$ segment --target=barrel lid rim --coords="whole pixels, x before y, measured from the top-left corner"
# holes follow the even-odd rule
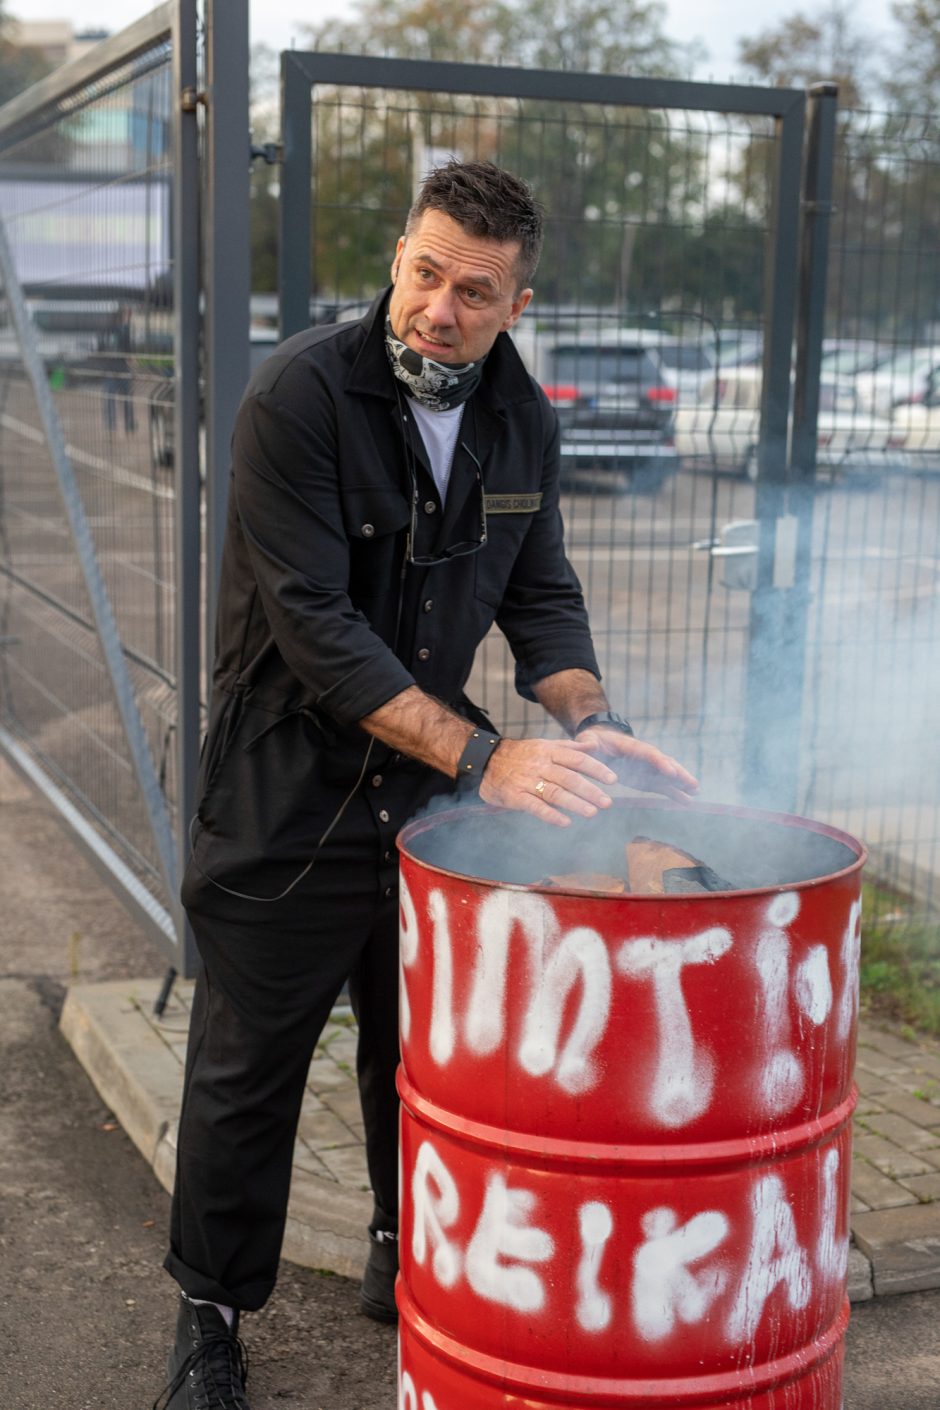
[[[468,816],[495,816],[513,813],[517,810],[481,802],[454,806],[412,819],[401,828],[395,840],[398,850],[423,869],[431,873],[484,887],[530,893],[544,893],[556,898],[565,896],[635,904],[690,903],[700,906],[706,898],[765,896],[810,889],[842,880],[863,869],[870,855],[866,844],[851,834],[830,824],[793,814],[718,803],[694,802],[682,804],[663,799],[615,798],[615,807],[619,802],[640,809],[677,812],[687,816],[691,811],[729,816],[811,832],[827,837],[855,853],[855,859],[846,866],[821,876],[763,886],[704,892],[657,894],[614,893],[586,888],[567,888],[539,883],[506,882],[473,875],[426,861],[408,851],[408,842],[441,823]]]

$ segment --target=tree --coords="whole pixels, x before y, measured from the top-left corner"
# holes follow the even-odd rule
[[[20,47],[13,42],[10,36],[11,17],[7,14],[5,0],[0,0],[0,105],[4,104],[49,72],[51,66],[39,50],[29,47]]]
[[[504,63],[557,70],[667,76],[688,70],[694,51],[667,39],[662,28],[664,8],[651,0],[509,0],[356,0],[353,17],[349,21],[329,20],[307,29],[313,48],[353,51],[369,55],[498,64]]]
[[[257,292],[274,292],[277,286],[278,250],[278,167],[258,159],[253,162],[251,170],[250,211],[252,266],[252,289]],[[252,47],[250,71],[250,105],[252,141],[257,146],[276,142],[278,137],[277,84],[277,54],[268,46],[261,44]]]
[[[940,108],[940,0],[896,0],[892,7],[892,12],[899,31],[899,39],[885,86],[886,93],[896,108],[905,113],[936,114]]]
[[[805,88],[820,80],[834,80],[839,84],[840,105],[852,108],[860,107],[877,89],[877,78],[872,56],[877,50],[873,37],[856,24],[849,0],[834,0],[812,17],[797,10],[776,27],[739,41],[739,59],[749,74],[758,81],[772,86]],[[937,6],[939,0],[925,0]]]
[[[474,99],[464,95],[318,89],[315,123],[315,272],[318,291],[359,296],[385,279],[390,251],[400,231],[427,153],[501,161],[532,182],[548,210],[546,251],[539,280],[541,302],[613,303],[624,309],[632,291],[630,271],[641,228],[683,219],[691,205],[702,205],[702,135],[666,114],[601,105],[524,102],[511,98]],[[310,44],[323,51],[346,50],[376,56],[499,64],[555,70],[672,77],[688,70],[693,51],[666,38],[662,26],[663,8],[649,0],[358,0],[351,20],[329,20],[309,30]]]
[[[838,81],[840,114],[837,126],[828,285],[828,333],[846,336],[862,335],[904,340],[921,336],[920,329],[936,315],[935,253],[940,239],[940,134],[929,117],[940,108],[940,0],[898,0],[893,9],[902,40],[894,56],[893,72],[901,77],[878,78],[874,56],[885,48],[857,27],[844,1],[840,0],[812,19],[797,11],[775,29],[741,42],[740,57],[755,77],[774,84],[802,87],[827,76]],[[762,144],[752,143],[741,159],[736,175],[740,189],[746,181],[756,190],[765,179],[754,172]],[[892,101],[890,112],[857,112],[862,103],[883,96]],[[911,119],[912,109],[927,118]]]

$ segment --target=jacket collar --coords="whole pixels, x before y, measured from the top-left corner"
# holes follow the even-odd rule
[[[379,294],[368,312],[360,322],[364,340],[345,382],[345,390],[352,394],[377,396],[395,402],[395,379],[389,366],[385,345],[385,316],[391,285]],[[509,334],[500,333],[487,357],[480,386],[475,395],[477,402],[498,415],[503,408],[536,399],[536,390]]]

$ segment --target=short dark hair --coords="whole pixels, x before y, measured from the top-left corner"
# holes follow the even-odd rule
[[[530,286],[539,261],[543,237],[544,211],[525,182],[491,162],[463,162],[452,160],[444,165],[431,170],[425,178],[409,213],[406,225],[406,236],[428,209],[445,213],[471,235],[503,242],[519,241],[520,248],[516,263],[517,291]]]

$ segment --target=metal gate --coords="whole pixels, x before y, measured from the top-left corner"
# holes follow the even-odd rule
[[[203,509],[211,530],[223,512],[225,482],[215,423],[228,420],[246,379],[248,358],[247,117],[247,4],[226,4],[226,32],[206,13],[204,64],[199,61],[197,0],[174,0],[11,101],[0,113],[0,750],[40,790],[178,971],[192,972],[193,954],[178,897],[199,747],[202,582],[211,606],[218,550],[212,533],[204,556]],[[225,137],[199,78],[233,56],[231,81],[218,104],[245,98],[236,129],[244,190],[234,215],[224,193],[239,182],[237,158],[226,189],[214,179]],[[206,306],[207,345],[218,350],[201,376],[200,208],[211,255],[219,210],[225,219],[229,254],[212,262]],[[199,473],[202,405],[209,451],[204,505]],[[200,146],[209,176],[202,191]],[[244,53],[231,54],[240,32]]]
[[[645,395],[671,400],[675,420],[659,446],[629,444],[577,445],[568,435],[565,507],[570,552],[585,587],[609,696],[648,734],[702,773],[710,792],[792,802],[794,746],[768,748],[767,715],[790,737],[795,727],[781,684],[798,678],[778,647],[771,670],[765,634],[788,620],[794,603],[774,564],[781,553],[774,532],[786,479],[793,330],[797,297],[805,101],[803,92],[291,52],[282,55],[281,316],[285,335],[321,318],[353,316],[382,285],[417,183],[426,168],[449,155],[494,159],[527,179],[547,207],[547,237],[533,303],[516,330],[519,349],[556,398],[563,423],[576,361],[609,364],[610,379],[638,364],[659,380]],[[511,696],[512,665],[502,638],[494,633],[481,648],[471,692],[504,729],[544,729],[542,713]],[[724,560],[709,553],[727,521],[756,519],[764,526],[756,561],[758,592],[733,592],[720,585]],[[714,444],[719,390],[757,352],[757,401]]]
[[[548,208],[547,241],[534,301],[518,328],[519,348],[555,398],[565,430],[565,508],[571,554],[584,583],[610,698],[646,733],[700,772],[707,796],[785,806],[847,826],[873,842],[880,875],[927,906],[937,904],[938,836],[936,693],[940,421],[933,382],[916,410],[891,407],[887,440],[863,410],[844,433],[821,364],[824,333],[916,344],[937,307],[934,205],[940,152],[931,126],[835,114],[835,90],[774,90],[290,52],[282,57],[281,315],[284,334],[315,321],[357,316],[382,286],[418,180],[443,155],[492,158],[527,177]],[[176,897],[194,781],[228,479],[227,442],[249,359],[247,0],[203,0],[175,0],[0,109],[0,749],[45,795],[180,971],[194,960]],[[507,647],[495,633],[481,649],[470,691],[505,730],[544,730],[542,715],[513,696]],[[582,381],[629,382],[624,365],[642,367],[655,435],[632,428]]]

